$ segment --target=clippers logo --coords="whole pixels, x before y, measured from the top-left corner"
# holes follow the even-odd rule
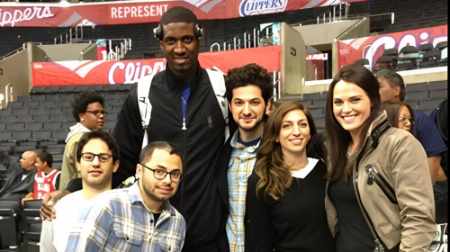
[[[244,17],[247,16],[265,14],[279,12],[283,12],[287,6],[288,0],[242,0],[242,1],[239,8],[240,16]]]

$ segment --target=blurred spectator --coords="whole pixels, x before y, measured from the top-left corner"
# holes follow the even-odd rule
[[[102,128],[104,123],[104,118],[105,114],[103,106],[104,102],[104,98],[97,92],[90,91],[86,91],[78,94],[72,103],[72,114],[78,123],[71,127],[70,126],[70,131],[66,139],[66,146],[64,152],[61,170],[61,177],[59,186],[62,190],[66,188],[68,183],[73,179],[82,177],[76,167],[76,153],[78,141],[82,137],[83,133]]]
[[[25,151],[22,155],[20,160],[20,164],[23,169],[14,169],[9,176],[9,177],[2,189],[0,191],[0,198],[9,199],[22,199],[31,191],[34,184],[34,178],[37,171],[35,165],[37,154],[33,151]]]
[[[434,187],[435,200],[436,206],[436,223],[448,223],[448,180],[442,180],[447,177],[448,169],[448,150],[442,153],[441,166],[444,172],[444,176],[441,176],[442,179],[438,179]],[[448,148],[448,100],[446,99],[435,109],[434,109],[430,115],[430,117],[436,124],[438,128],[442,138]]]
[[[428,163],[433,184],[436,180],[439,169],[441,158],[441,154],[448,149],[444,143],[434,122],[426,115],[420,111],[416,110],[414,111],[415,121],[415,129],[412,134],[417,138],[424,148],[428,158]],[[379,83],[379,90],[382,102],[395,100],[400,101],[404,101],[406,94],[406,87],[401,76],[394,71],[387,69],[383,69],[374,73]]]
[[[387,118],[392,126],[401,129],[406,130],[412,133],[414,130],[415,121],[414,112],[410,105],[404,102],[396,101],[391,101],[387,102],[383,102],[381,108],[387,112]]]
[[[35,199],[41,199],[44,194],[50,192],[54,191],[58,189],[60,175],[60,171],[52,168],[53,157],[50,153],[44,150],[37,156],[35,165],[38,170],[35,177],[35,181],[33,189],[22,201],[22,202]]]

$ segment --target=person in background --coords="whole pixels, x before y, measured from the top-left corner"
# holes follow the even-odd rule
[[[444,176],[438,177],[437,181],[433,187],[434,191],[436,206],[436,223],[448,223],[448,180],[444,180]],[[442,102],[431,112],[430,117],[432,121],[436,123],[438,129],[442,139],[448,148],[448,99],[446,99]],[[441,166],[444,172],[444,174],[447,178],[448,170],[448,150],[442,153]]]
[[[316,129],[312,115],[302,104],[294,101],[287,101],[274,110],[266,123],[258,152],[259,159],[253,172],[248,179],[246,224],[246,251],[264,252],[275,251],[311,251],[334,252],[334,240],[328,228],[324,203],[327,169],[323,160],[308,156],[317,135]]]
[[[386,111],[388,122],[394,127],[405,130],[411,133],[415,130],[415,121],[414,112],[410,105],[404,102],[396,101],[390,101],[388,102],[383,102],[381,108],[381,109]]]
[[[327,192],[326,207],[329,227],[336,240],[336,252],[359,251],[426,251],[435,235],[436,225],[433,192],[426,154],[423,148],[414,136],[408,132],[390,126],[385,111],[381,111],[380,91],[377,80],[371,72],[361,65],[354,64],[343,67],[330,84],[325,111],[325,125],[328,160],[328,174],[329,184]]]
[[[114,138],[109,134],[101,130],[94,130],[83,134],[78,143],[77,150],[76,164],[82,178],[83,189],[70,194],[57,202],[54,208],[58,211],[58,217],[50,221],[44,220],[42,224],[42,230],[40,240],[40,252],[64,252],[65,250],[70,233],[70,229],[75,223],[79,213],[96,195],[112,189],[112,174],[118,169],[120,156],[119,148]]]
[[[23,199],[32,189],[34,185],[34,179],[37,172],[35,164],[37,155],[34,151],[25,151],[22,155],[20,160],[20,164],[21,168],[16,168],[12,171],[0,192],[0,198],[5,199]]]
[[[72,179],[81,178],[81,174],[78,171],[76,165],[76,153],[78,141],[82,137],[83,133],[102,128],[104,123],[104,117],[106,113],[103,107],[104,99],[98,92],[90,91],[85,91],[78,94],[72,102],[72,113],[77,122],[75,125],[70,127],[70,131],[66,139],[66,144],[63,156],[61,171],[61,177],[59,187],[62,190],[66,189],[67,185]]]
[[[41,199],[44,194],[54,191],[58,189],[60,175],[60,171],[52,168],[53,157],[50,153],[44,150],[37,156],[35,165],[38,171],[36,173],[34,186],[32,191],[22,200],[22,205],[24,201],[37,199]]]
[[[424,148],[428,158],[428,164],[430,172],[433,185],[436,180],[440,165],[441,159],[441,154],[447,150],[447,148],[440,135],[435,123],[426,115],[418,110],[414,110],[415,124],[415,129],[412,134],[417,138]],[[383,69],[374,73],[379,83],[379,91],[382,102],[390,101],[394,100],[399,101],[404,101],[406,96],[406,86],[401,76],[393,70]]]

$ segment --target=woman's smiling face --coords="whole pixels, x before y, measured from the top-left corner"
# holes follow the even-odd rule
[[[338,123],[354,137],[359,135],[371,113],[371,102],[366,92],[356,84],[340,80],[335,86],[333,92],[333,113]]]

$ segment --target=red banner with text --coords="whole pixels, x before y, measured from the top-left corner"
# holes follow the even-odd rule
[[[397,48],[399,52],[404,46],[410,45],[418,48],[420,44],[427,43],[431,43],[434,47],[438,42],[447,41],[448,29],[447,25],[439,26],[419,29],[385,34],[375,36],[339,41],[338,46],[339,54],[338,59],[339,69],[349,64],[353,64],[357,60],[364,58],[368,59],[371,66],[375,65],[377,59],[381,57],[385,49]]]
[[[25,4],[19,3],[0,3],[0,27],[71,27],[79,25],[108,25],[131,24],[159,22],[161,15],[170,8],[176,6],[183,6],[192,10],[200,20],[226,19],[273,13],[333,5],[345,2],[345,3],[366,1],[368,0],[338,0],[334,1],[322,0],[232,0],[216,0],[212,1],[206,0],[149,0],[145,1],[131,1],[65,4],[67,5],[48,3]]]
[[[36,62],[32,63],[32,74],[33,86],[72,85],[118,84],[127,84],[136,82],[137,80],[146,75],[159,72],[165,69],[165,58],[159,58],[157,59],[129,60],[113,61],[105,61],[99,60],[42,62]],[[251,63],[257,64],[265,68],[270,73],[276,71],[280,71],[281,46],[265,47],[217,52],[199,53],[199,59],[200,64],[203,68],[216,69],[226,74],[229,69],[242,66]]]

